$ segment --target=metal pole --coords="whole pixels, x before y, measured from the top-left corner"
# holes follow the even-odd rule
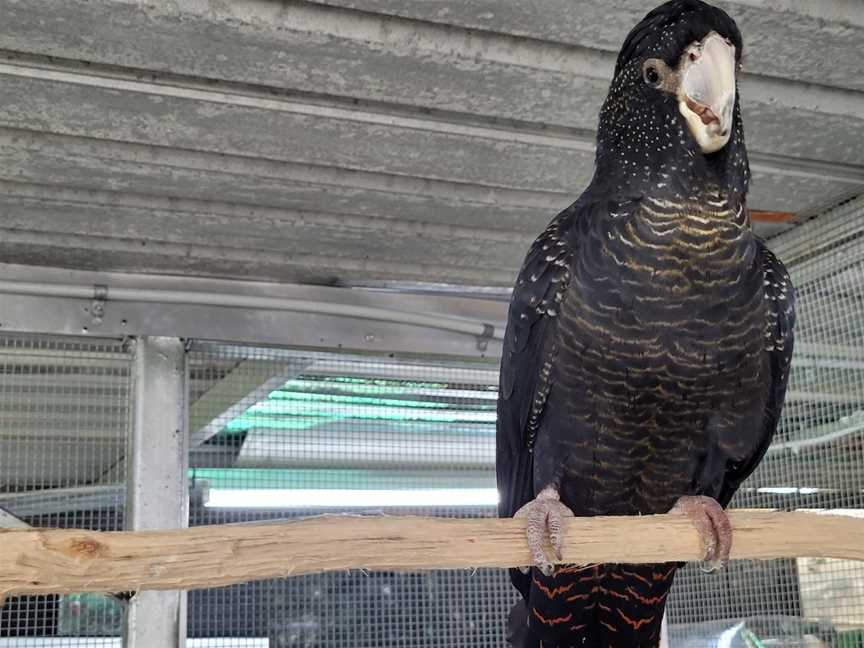
[[[668,633],[668,628],[667,615],[665,611],[662,619],[661,626],[660,641],[659,648],[670,648]]]
[[[130,530],[146,530],[188,527],[188,506],[187,471],[188,464],[187,401],[185,354],[183,342],[177,338],[159,337],[141,337],[136,340],[134,355],[134,396],[132,438],[128,467],[127,510],[126,528]],[[186,594],[178,591],[138,592],[130,602],[126,618],[124,641],[125,648],[184,648],[186,632]]]

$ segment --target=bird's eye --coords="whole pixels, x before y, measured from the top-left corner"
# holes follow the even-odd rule
[[[650,58],[643,61],[642,66],[642,74],[644,82],[651,87],[659,89],[663,87],[664,81],[670,72],[667,64],[661,58]]]
[[[652,65],[647,65],[643,72],[643,76],[646,83],[656,88],[660,81],[660,76],[658,71],[656,67]]]

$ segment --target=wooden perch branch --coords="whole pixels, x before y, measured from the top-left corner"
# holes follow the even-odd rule
[[[217,525],[170,531],[102,533],[77,530],[15,529],[0,531],[0,595],[51,593],[138,591],[160,589],[191,589],[318,572],[355,569],[403,571],[433,569],[518,566],[529,563],[524,520],[335,516],[326,516],[282,523]],[[678,515],[570,519],[566,529],[564,559],[565,563],[690,561],[702,559],[699,538],[687,518]],[[864,519],[818,514],[733,511],[729,514],[735,531],[732,558],[767,559],[787,557],[814,556],[864,560]]]

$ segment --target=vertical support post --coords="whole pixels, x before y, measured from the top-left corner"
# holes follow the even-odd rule
[[[159,337],[141,337],[136,340],[133,365],[134,395],[131,455],[127,462],[128,483],[126,528],[131,531],[188,527],[188,486],[187,378],[184,343],[177,338]],[[137,593],[130,602],[126,617],[124,644],[127,648],[184,648],[186,632],[186,594],[178,591],[149,591]]]

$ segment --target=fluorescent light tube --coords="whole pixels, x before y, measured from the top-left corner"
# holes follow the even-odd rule
[[[498,493],[496,489],[473,488],[469,489],[426,489],[404,490],[342,489],[210,489],[205,506],[213,508],[352,508],[494,506],[498,504]]]
[[[821,489],[810,487],[761,487],[757,489],[757,493],[772,494],[795,494],[808,495],[818,493]]]

